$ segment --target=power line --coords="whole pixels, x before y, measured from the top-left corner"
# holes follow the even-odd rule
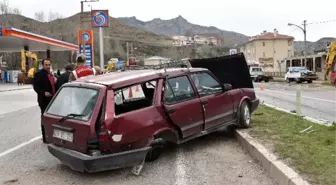
[[[308,23],[309,25],[314,24],[320,24],[329,23],[336,22],[336,20],[329,20],[325,21],[321,21],[317,22]]]

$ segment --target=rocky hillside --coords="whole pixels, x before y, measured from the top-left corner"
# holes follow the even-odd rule
[[[133,42],[133,48],[138,48],[133,54],[150,56],[157,55],[176,57],[179,53],[176,48],[172,48],[172,42],[171,38],[125,25],[120,23],[115,19],[111,17],[110,22],[111,27],[104,30],[104,46],[105,60],[114,57],[118,57],[122,59],[126,59],[126,42]],[[77,32],[80,27],[80,14],[76,14],[68,18],[58,19],[51,22],[41,22],[16,14],[2,14],[0,17],[0,24],[10,26],[27,31],[47,36],[53,38],[73,43],[77,43]],[[69,62],[71,58],[70,52],[62,52],[58,53],[54,52],[52,54],[53,59],[62,62]],[[94,28],[94,33],[95,45],[99,47],[98,30]],[[96,46],[95,55],[96,60],[99,61],[99,48]],[[90,22],[85,22],[85,29],[91,29]],[[84,14],[88,21],[90,18],[90,13],[88,12]],[[46,53],[40,53],[39,57],[44,58]],[[18,56],[11,59],[7,59],[8,60],[18,60]]]
[[[315,53],[319,51],[321,51],[325,49],[327,44],[332,41],[336,40],[336,38],[330,37],[325,37],[318,40],[319,41],[313,42],[307,41],[307,53]],[[295,50],[299,53],[304,51],[304,42],[302,41],[298,41],[294,43]]]
[[[172,19],[167,20],[163,20],[159,18],[156,18],[150,21],[145,22],[137,19],[136,17],[125,17],[117,18],[120,22],[136,28],[142,29],[148,31],[158,34],[170,36],[179,35],[192,35],[196,34],[201,35],[211,35],[220,37],[223,41],[224,45],[230,47],[236,44],[240,44],[244,43],[248,41],[248,36],[235,32],[222,30],[218,28],[211,26],[209,27],[193,24],[189,22],[181,16],[177,17]]]

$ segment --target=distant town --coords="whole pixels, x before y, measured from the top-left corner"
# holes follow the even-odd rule
[[[193,44],[209,45],[212,45],[220,47],[222,46],[222,41],[219,39],[213,36],[208,37],[206,36],[205,36],[196,35],[191,37],[185,36],[174,36],[172,37],[173,41],[173,46],[194,45]]]

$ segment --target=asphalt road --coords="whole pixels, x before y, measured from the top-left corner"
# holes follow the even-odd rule
[[[36,96],[32,90],[21,90],[16,91],[0,93],[0,184],[22,184],[26,185],[53,184],[57,185],[80,184],[93,184],[146,185],[150,184],[157,185],[197,185],[201,184],[218,185],[228,184],[233,185],[270,185],[275,184],[262,171],[261,167],[252,161],[251,157],[243,152],[240,145],[232,138],[222,133],[218,133],[203,137],[189,142],[175,149],[168,151],[158,160],[152,163],[146,163],[140,176],[135,176],[131,173],[131,169],[125,169],[93,174],[84,174],[75,172],[64,166],[55,158],[49,154],[46,147],[39,138],[40,134],[40,112],[36,102]]]
[[[294,83],[286,84],[288,83],[282,83],[270,82],[272,83],[254,83],[255,88],[258,98],[268,104],[289,110],[296,110],[296,95],[298,87],[301,85],[301,100],[302,104],[301,109],[303,115],[315,118],[315,119],[324,120],[331,122],[336,121],[336,88],[332,87],[324,87],[320,85],[314,84],[309,85],[307,84],[302,84],[298,85]],[[264,90],[260,90],[261,84],[265,85],[264,86]]]

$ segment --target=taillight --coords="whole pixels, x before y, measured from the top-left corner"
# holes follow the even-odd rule
[[[111,149],[110,146],[110,140],[109,135],[105,127],[103,126],[102,125],[98,134],[99,148],[102,151],[109,151]]]

